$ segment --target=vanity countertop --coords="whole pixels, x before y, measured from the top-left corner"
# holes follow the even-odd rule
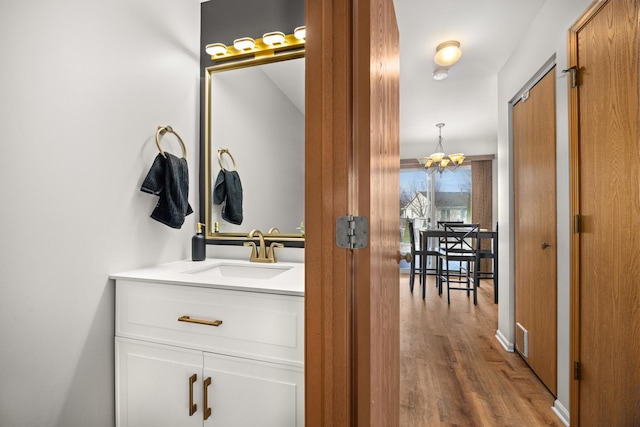
[[[304,264],[291,262],[265,263],[253,263],[241,260],[214,258],[208,258],[203,261],[182,260],[124,272],[110,275],[110,279],[140,281],[213,288],[239,291],[256,292],[296,296],[304,296]]]

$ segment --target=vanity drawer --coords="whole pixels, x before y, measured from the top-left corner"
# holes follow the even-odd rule
[[[287,364],[303,366],[304,352],[304,301],[302,297],[238,291],[125,280],[116,280],[116,335],[119,336],[164,343],[183,347]]]

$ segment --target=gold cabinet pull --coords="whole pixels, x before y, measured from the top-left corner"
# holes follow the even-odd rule
[[[197,374],[193,374],[189,379],[189,416],[193,416],[197,409],[197,404],[193,403],[193,386],[197,379]]]
[[[203,419],[206,420],[210,417],[212,411],[208,404],[208,387],[211,383],[211,377],[208,377],[203,383],[203,408],[204,406],[203,415]]]
[[[178,318],[177,320],[182,322],[186,322],[199,324],[217,327],[221,325],[223,323],[222,320],[217,320],[211,321],[199,319],[192,319],[188,316],[185,315]]]

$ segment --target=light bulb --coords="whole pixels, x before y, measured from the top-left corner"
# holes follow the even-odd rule
[[[431,160],[432,160],[437,163],[440,163],[443,159],[445,154],[441,152],[437,153],[434,153],[429,156]]]
[[[451,40],[443,43],[437,46],[436,51],[434,58],[435,63],[441,66],[450,66],[454,64],[461,58],[462,54],[460,47],[460,42]]]
[[[446,79],[448,76],[448,70],[444,69],[437,69],[433,74],[433,79],[437,81],[440,81]]]
[[[294,29],[294,37],[299,40],[305,40],[306,38],[306,26],[301,26]]]
[[[277,32],[272,32],[264,34],[263,37],[263,42],[267,45],[272,46],[276,44],[281,44],[285,42],[285,37],[284,33],[276,31]]]
[[[207,54],[211,56],[223,54],[227,52],[227,46],[221,43],[212,43],[214,44],[210,44],[206,45],[205,50]]]
[[[255,41],[252,38],[248,37],[244,37],[242,38],[236,39],[233,44],[235,49],[242,51],[250,49],[253,49],[255,45]]]

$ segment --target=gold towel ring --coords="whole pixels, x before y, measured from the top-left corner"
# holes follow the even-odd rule
[[[177,138],[181,145],[183,157],[186,158],[187,154],[185,145],[178,133],[173,130],[172,127],[167,125],[168,126],[159,126],[156,135],[156,144],[159,151],[163,157],[167,157],[160,145],[160,141],[159,140],[161,135],[163,135],[168,132],[174,134]]]
[[[223,154],[227,154],[231,160],[233,164],[233,171],[237,170],[237,168],[235,160],[229,151],[228,148],[219,148],[218,151],[218,160],[221,170],[226,171],[223,164],[222,157]]]

